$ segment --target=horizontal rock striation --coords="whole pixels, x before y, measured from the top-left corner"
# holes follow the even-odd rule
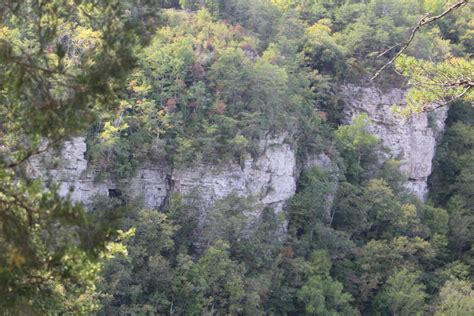
[[[95,195],[105,195],[116,197],[123,195],[142,199],[145,206],[152,208],[163,208],[172,192],[176,192],[185,197],[192,198],[195,205],[204,210],[212,206],[216,201],[224,198],[231,194],[247,198],[254,198],[256,209],[260,210],[267,206],[274,208],[277,212],[281,211],[286,201],[295,194],[297,180],[302,170],[316,166],[328,172],[334,180],[334,191],[328,197],[327,213],[330,213],[338,182],[339,170],[329,157],[324,154],[314,155],[298,163],[296,157],[296,150],[285,141],[288,135],[284,134],[268,138],[261,142],[261,155],[256,158],[247,158],[242,163],[232,162],[209,165],[198,164],[171,170],[168,166],[157,164],[145,163],[138,167],[133,177],[120,184],[110,180],[96,181],[96,175],[85,158],[86,146],[84,137],[77,137],[66,142],[55,163],[51,164],[53,158],[50,154],[31,160],[31,171],[34,176],[52,180],[58,184],[60,194],[64,196],[69,195],[73,201],[89,204]],[[348,123],[354,118],[362,113],[367,113],[371,121],[369,130],[380,137],[382,145],[389,150],[379,152],[380,164],[392,157],[401,161],[401,170],[407,178],[405,185],[408,190],[424,201],[427,193],[427,179],[431,172],[437,141],[444,130],[444,124],[447,114],[447,109],[440,109],[429,115],[425,113],[405,117],[395,114],[391,109],[393,104],[404,105],[405,90],[395,89],[384,92],[371,87],[344,86],[342,92],[345,102],[344,113]]]
[[[210,207],[214,202],[231,194],[247,198],[254,197],[261,209],[266,206],[273,207],[277,212],[281,211],[286,200],[293,196],[296,190],[297,173],[296,162],[296,154],[289,144],[285,143],[286,134],[273,138],[269,138],[261,144],[263,153],[256,159],[248,158],[241,164],[235,162],[218,164],[213,166],[203,165],[197,165],[189,167],[177,168],[171,172],[168,167],[146,163],[139,167],[132,178],[127,180],[126,191],[111,180],[95,181],[96,175],[88,166],[88,162],[85,158],[86,146],[84,137],[76,137],[65,143],[59,157],[59,161],[55,166],[46,168],[42,160],[50,160],[50,156],[32,160],[32,175],[38,177],[48,178],[59,184],[59,193],[64,196],[69,194],[72,200],[86,204],[90,202],[97,195],[119,196],[125,193],[131,197],[142,198],[145,206],[152,208],[163,208],[171,192],[177,192],[185,196],[196,198],[197,205],[203,208]]]

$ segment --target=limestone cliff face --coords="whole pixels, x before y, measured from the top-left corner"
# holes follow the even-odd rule
[[[363,113],[367,113],[372,122],[369,127],[370,132],[378,135],[384,147],[389,150],[385,152],[381,151],[379,157],[382,162],[389,158],[394,158],[401,161],[401,171],[407,176],[408,180],[405,184],[408,190],[423,200],[427,197],[427,179],[432,170],[432,161],[435,155],[436,145],[444,130],[444,123],[447,117],[447,108],[441,108],[432,113],[423,113],[405,117],[394,113],[391,109],[392,105],[404,106],[406,90],[398,89],[392,89],[384,92],[372,87],[344,86],[343,91],[343,96],[345,100],[345,115],[348,121]]]
[[[274,138],[270,138],[261,143],[263,154],[256,159],[246,159],[242,165],[235,163],[230,163],[213,166],[200,165],[192,168],[177,169],[172,176],[174,190],[185,196],[194,194],[200,196],[205,204],[209,205],[218,200],[224,198],[232,193],[244,197],[253,197],[264,206],[272,206],[277,212],[281,210],[285,201],[294,195],[296,188],[296,161],[295,152],[288,144],[284,143],[285,135]]]
[[[70,194],[72,200],[86,204],[96,195],[116,196],[121,194],[142,198],[145,206],[152,208],[161,208],[166,205],[167,199],[172,192],[177,192],[186,197],[192,197],[195,204],[204,210],[209,207],[216,201],[232,194],[244,197],[253,197],[259,211],[268,205],[277,211],[281,211],[285,202],[295,194],[297,179],[303,169],[315,166],[327,171],[334,180],[334,189],[327,199],[327,211],[329,215],[337,187],[339,170],[329,157],[323,154],[315,155],[297,163],[296,150],[284,141],[288,136],[284,134],[261,141],[261,155],[254,159],[249,157],[241,163],[232,162],[213,165],[205,165],[199,164],[170,170],[167,166],[157,164],[145,163],[138,167],[132,179],[127,179],[125,187],[110,180],[95,182],[96,175],[85,158],[86,146],[84,137],[77,137],[65,143],[57,163],[45,169],[39,158],[31,161],[33,175],[52,179],[60,185],[60,194],[65,195]],[[382,92],[374,88],[365,88],[345,85],[342,92],[345,99],[345,115],[348,122],[361,113],[367,113],[371,120],[369,130],[378,135],[387,151],[380,151],[380,163],[391,157],[401,161],[401,170],[407,177],[406,187],[423,200],[427,192],[427,179],[430,174],[437,140],[444,130],[444,122],[446,118],[446,109],[439,109],[430,119],[426,113],[406,118],[394,114],[389,108],[394,104],[404,104],[404,91],[399,89]],[[42,160],[53,160],[52,156],[45,156]]]
[[[270,206],[280,212],[285,201],[294,195],[296,188],[297,172],[295,151],[285,141],[285,134],[275,138],[269,138],[261,143],[263,155],[255,159],[248,158],[242,165],[237,163],[224,163],[212,166],[206,165],[199,165],[177,169],[171,172],[168,167],[146,163],[138,168],[134,175],[128,182],[125,192],[119,193],[142,198],[146,207],[159,208],[165,204],[167,198],[171,192],[179,192],[184,196],[197,197],[196,203],[203,208],[211,206],[214,202],[231,194],[235,194],[242,197],[254,197],[261,209],[266,206]],[[77,137],[65,143],[60,156],[60,162],[54,167],[45,172],[41,162],[37,160],[32,162],[34,175],[44,177],[48,176],[60,185],[60,195],[70,194],[72,200],[87,204],[96,195],[105,195],[114,196],[119,190],[114,182],[108,180],[100,182],[94,182],[95,175],[93,171],[89,170],[87,161],[84,157],[86,151],[85,138]]]
[[[34,177],[41,177],[44,179],[51,179],[59,185],[59,193],[64,196],[70,194],[72,200],[84,202],[89,201],[95,194],[108,194],[109,186],[107,183],[95,183],[93,174],[87,170],[88,163],[85,158],[86,144],[83,137],[78,137],[64,143],[61,153],[58,156],[53,153],[49,153],[36,157],[30,161],[31,166],[30,171]],[[53,160],[57,160],[55,163]]]

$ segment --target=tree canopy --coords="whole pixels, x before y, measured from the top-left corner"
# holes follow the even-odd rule
[[[147,0],[6,1],[0,3],[0,224],[0,310],[7,314],[69,314],[128,315],[132,314],[223,315],[467,315],[473,314],[472,252],[474,217],[474,127],[472,81],[472,9],[468,1],[414,0],[232,0]],[[144,202],[127,194],[139,166],[159,164],[170,170],[199,166],[212,168],[224,164],[241,167],[264,154],[263,141],[282,135],[283,141],[295,154],[296,193],[280,208],[259,204],[259,196],[245,197],[234,192],[211,203],[200,203],[199,197],[172,191],[158,209],[144,208]],[[424,203],[405,188],[406,175],[400,172],[400,156],[381,161],[386,149],[380,139],[371,133],[369,116],[362,114],[348,124],[340,89],[348,84],[386,89],[408,88],[406,114],[450,105],[445,134],[440,140],[429,182],[430,194]],[[91,183],[107,181],[126,193],[116,196],[97,196],[87,205],[73,202],[71,194],[60,196],[60,186],[45,174],[35,179],[32,173],[37,156],[58,154],[65,139],[85,134],[87,167],[95,172]],[[369,80],[382,69],[376,81]],[[171,175],[166,185],[173,187]]]

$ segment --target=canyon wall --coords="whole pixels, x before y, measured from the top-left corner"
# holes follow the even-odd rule
[[[405,106],[405,90],[399,89],[391,89],[387,91],[382,91],[373,87],[361,87],[348,85],[343,88],[342,94],[345,101],[344,113],[348,123],[357,116],[363,113],[367,114],[371,122],[368,127],[371,132],[379,137],[380,141],[387,151],[379,151],[380,163],[390,158],[400,160],[402,173],[408,178],[405,184],[406,189],[424,201],[428,192],[427,181],[432,169],[432,161],[435,155],[437,143],[444,132],[447,115],[447,106],[430,113],[423,113],[415,114],[405,117],[392,111],[392,106]]]
[[[163,207],[170,192],[177,192],[185,196],[199,197],[196,201],[202,208],[211,206],[214,202],[227,196],[232,193],[242,197],[254,197],[261,207],[272,206],[277,212],[281,210],[285,201],[295,194],[298,172],[296,162],[296,152],[285,141],[286,134],[275,138],[269,138],[262,142],[261,154],[256,160],[249,157],[241,164],[235,162],[212,165],[197,165],[190,167],[177,168],[171,172],[166,166],[154,165],[147,163],[139,167],[132,178],[128,180],[126,190],[109,180],[99,182],[95,181],[96,176],[93,170],[89,170],[87,161],[85,158],[86,146],[84,137],[77,137],[65,143],[60,156],[60,162],[54,167],[45,170],[42,166],[46,164],[38,160],[32,162],[34,175],[52,179],[60,185],[59,191],[62,196],[69,194],[72,200],[87,204],[96,195],[103,195],[114,196],[118,194],[127,194],[132,197],[142,197],[145,206],[153,208]]]
[[[86,204],[96,195],[120,196],[124,194],[130,197],[142,198],[145,207],[160,208],[164,207],[171,192],[177,192],[184,196],[193,197],[193,202],[202,209],[208,208],[216,201],[234,193],[241,197],[254,198],[260,210],[267,206],[273,207],[277,212],[281,211],[286,201],[295,194],[297,181],[302,169],[317,166],[331,173],[337,188],[338,169],[328,156],[321,154],[310,157],[303,162],[297,162],[296,150],[285,141],[288,135],[284,134],[279,136],[268,138],[261,142],[261,155],[254,159],[249,157],[241,163],[233,162],[210,165],[197,164],[193,166],[177,168],[171,171],[167,166],[145,163],[137,169],[134,176],[126,181],[125,187],[110,180],[96,182],[96,175],[85,158],[86,146],[84,137],[77,137],[66,142],[55,164],[45,164],[42,160],[53,160],[52,156],[45,156],[31,161],[33,175],[51,179],[59,184],[60,195],[70,195],[72,200]],[[353,86],[344,86],[342,92],[345,102],[344,113],[348,124],[356,116],[366,112],[371,120],[368,129],[379,137],[383,146],[387,149],[379,151],[380,164],[390,158],[401,160],[401,170],[407,177],[406,188],[421,199],[425,199],[427,192],[427,179],[431,172],[437,141],[444,130],[444,124],[447,114],[447,109],[441,109],[429,115],[425,113],[404,117],[396,114],[390,109],[394,104],[403,105],[405,91],[394,88],[385,93],[373,88],[365,88]],[[328,212],[330,211],[333,194],[328,199]]]

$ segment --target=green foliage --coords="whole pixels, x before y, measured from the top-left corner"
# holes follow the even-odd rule
[[[429,242],[418,237],[410,238],[403,236],[388,241],[376,240],[371,240],[358,250],[354,268],[346,279],[346,288],[353,294],[362,310],[368,309],[375,296],[381,287],[396,270],[407,269],[411,271],[420,270],[425,262],[431,261],[434,257],[435,253]]]
[[[367,210],[367,205],[363,195],[363,191],[358,187],[347,182],[340,183],[335,197],[332,211],[334,214],[334,219],[333,224],[336,229],[350,233],[353,239],[359,239],[358,235],[365,232],[370,228],[371,224],[368,217]]]
[[[368,115],[356,117],[351,125],[340,125],[344,117],[339,87],[349,81],[361,81],[397,51],[389,48],[406,40],[409,30],[424,12],[441,13],[446,1],[392,0],[345,1],[333,0],[183,0],[157,1],[150,7],[147,1],[74,1],[56,0],[45,3],[8,1],[1,15],[0,46],[0,178],[0,308],[8,314],[53,314],[298,315],[362,315],[472,314],[473,183],[472,107],[460,104],[451,109],[447,133],[440,146],[430,181],[431,201],[427,205],[406,194],[399,161],[389,160],[381,167],[376,156],[379,140],[370,133]],[[231,194],[207,207],[194,201],[200,196],[171,194],[161,210],[144,209],[126,195],[120,200],[97,197],[86,212],[67,198],[60,198],[53,184],[30,180],[24,167],[29,155],[83,131],[88,127],[87,158],[99,175],[125,188],[139,164],[156,163],[170,170],[188,165],[240,162],[243,169],[252,157],[262,155],[262,142],[278,134],[297,151],[297,164],[303,168],[314,154],[324,153],[338,166],[327,170],[312,168],[302,171],[295,194],[277,215],[271,207],[262,208],[255,200]],[[461,85],[445,85],[471,73],[472,24],[468,9],[445,18],[420,32],[396,66],[414,82],[423,81],[430,87],[410,91],[408,111],[416,111],[421,104],[460,95]],[[384,85],[404,84],[390,73]],[[181,8],[158,16],[156,7]],[[462,96],[470,101],[471,91]]]
[[[328,175],[323,171],[317,167],[307,170],[302,176],[299,186],[299,191],[289,203],[288,212],[288,218],[291,223],[290,230],[295,236],[300,236],[304,234],[309,234],[312,228],[316,222],[325,222],[330,214],[326,214],[327,208],[325,201],[331,190],[332,183]]]
[[[431,184],[433,188],[431,195],[437,204],[445,206],[453,195],[459,195],[464,201],[469,209],[474,209],[474,202],[468,188],[473,187],[472,176],[474,172],[474,159],[472,158],[474,153],[474,121],[472,121],[472,115],[474,112],[471,105],[460,103],[450,109],[450,116],[447,131],[438,149],[438,153],[434,163],[436,167],[430,179]]]
[[[446,310],[447,298],[451,294],[459,311],[471,295],[446,283],[452,276],[468,282],[472,241],[470,135],[468,115],[457,114],[460,127],[450,128],[435,164],[436,172],[432,179],[433,203],[425,205],[407,194],[402,182],[408,180],[399,172],[400,162],[391,159],[379,168],[375,153],[380,141],[369,132],[368,116],[355,117],[352,125],[340,126],[342,115],[341,102],[337,95],[338,83],[362,78],[393,56],[396,49],[378,57],[379,53],[405,40],[409,29],[426,10],[441,12],[445,3],[412,0],[330,1],[237,1],[181,1],[182,7],[196,12],[172,11],[167,12],[167,27],[159,28],[150,45],[140,51],[139,66],[129,78],[128,94],[115,121],[101,123],[89,136],[89,154],[94,165],[120,178],[130,177],[136,165],[145,160],[167,161],[171,168],[193,163],[213,164],[225,161],[244,161],[261,154],[261,141],[277,133],[291,131],[286,139],[298,149],[298,158],[310,157],[311,153],[323,152],[339,163],[340,176],[315,168],[304,171],[298,182],[296,195],[285,206],[283,214],[277,214],[270,208],[261,211],[254,201],[231,194],[203,211],[192,202],[194,196],[172,196],[164,212],[147,216],[160,220],[147,226],[148,220],[132,215],[124,221],[124,230],[136,225],[138,234],[128,242],[130,257],[117,259],[106,267],[102,314],[130,313],[143,314],[272,314],[297,315],[418,314]],[[434,65],[450,54],[466,54],[468,30],[450,30],[441,25],[420,31],[407,53],[418,58],[431,58]],[[468,23],[460,19],[460,28]],[[283,229],[286,220],[288,235]]]
[[[96,214],[85,212],[82,206],[73,204],[69,199],[60,197],[56,186],[45,187],[39,179],[31,181],[26,168],[30,157],[52,147],[59,147],[61,141],[84,130],[95,120],[117,106],[124,79],[135,63],[134,44],[145,42],[136,31],[147,29],[137,11],[124,15],[129,5],[140,1],[134,1],[124,4],[120,1],[56,1],[7,1],[2,3],[0,34],[0,151],[0,270],[0,309],[6,314],[89,314],[98,308],[95,286],[103,260],[120,247],[111,242],[120,236],[114,228],[115,215],[105,209],[96,222]],[[115,214],[121,214],[118,205]],[[110,139],[115,131],[110,130]]]
[[[402,195],[407,190],[403,187],[403,183],[407,181],[407,176],[402,173],[400,168],[402,163],[398,160],[393,159],[389,159],[385,161],[383,166],[379,172],[376,177],[384,180],[390,187],[396,195]]]
[[[449,222],[449,236],[451,247],[458,259],[462,258],[463,253],[471,249],[474,239],[473,227],[474,225],[474,217],[472,212],[467,208],[465,203],[462,198],[458,196],[454,196],[447,205],[447,209],[450,215]]]
[[[87,214],[80,205],[74,205],[67,199],[61,199],[55,191],[44,193],[38,180],[26,186],[12,185],[11,179],[2,177],[0,198],[2,202],[2,219],[0,248],[2,252],[0,271],[1,287],[0,307],[5,311],[31,313],[57,311],[66,311],[85,314],[98,308],[98,298],[95,287],[103,258],[113,253],[112,245],[108,241],[118,234],[114,229],[114,220],[119,213],[103,213],[99,221],[95,221],[94,214]]]
[[[336,138],[342,154],[347,166],[346,175],[349,181],[353,183],[359,183],[364,177],[363,173],[367,168],[369,164],[374,163],[375,159],[373,151],[378,142],[377,137],[370,133],[367,129],[369,122],[368,116],[366,114],[362,114],[354,119],[352,125],[340,126],[336,132]]]
[[[103,298],[102,302],[107,307],[101,311],[106,314],[134,312],[138,313],[149,311],[149,305],[154,306],[155,310],[168,307],[167,296],[160,294],[172,286],[172,279],[171,268],[165,254],[174,247],[173,237],[177,228],[169,220],[167,216],[158,212],[144,209],[131,214],[127,220],[127,224],[124,228],[134,227],[136,233],[126,244],[128,251],[126,256],[114,258],[107,264],[103,272],[104,278],[101,284],[101,290],[109,294]],[[149,297],[146,294],[151,292],[157,294]]]
[[[463,58],[453,57],[437,63],[430,61],[419,60],[413,57],[402,56],[396,60],[397,70],[409,78],[409,83],[414,85],[410,90],[407,96],[407,107],[401,111],[405,114],[416,113],[433,108],[447,105],[446,102],[451,102],[455,100],[462,99],[468,102],[474,101],[474,93],[470,85],[474,71],[474,62]]]
[[[139,66],[130,79],[128,99],[123,101],[120,117],[112,123],[106,123],[89,138],[89,156],[94,164],[118,178],[125,178],[132,174],[137,164],[149,157],[149,153],[155,148],[159,157],[165,157],[169,164],[179,166],[192,161],[213,162],[245,159],[249,154],[256,155],[260,149],[259,142],[270,134],[295,127],[299,130],[305,129],[306,125],[298,123],[311,118],[314,123],[306,135],[313,136],[319,131],[317,114],[313,111],[309,83],[299,72],[293,73],[289,66],[279,64],[259,55],[257,38],[248,36],[243,28],[213,21],[207,11],[200,11],[195,14],[183,14],[168,12],[169,26],[158,30],[148,47],[144,48],[140,55]],[[108,126],[116,128],[110,141],[106,140]]]
[[[424,285],[417,282],[418,277],[416,273],[411,273],[406,270],[400,270],[400,271],[391,276],[381,291],[375,299],[374,303],[375,315],[385,315],[389,314],[394,315],[422,315],[426,308],[425,301],[427,297]]]
[[[371,224],[370,232],[370,236],[374,238],[379,238],[383,236],[390,236],[391,230],[388,229],[393,222],[401,216],[401,207],[394,195],[393,192],[384,180],[374,179],[369,181],[365,189],[364,195],[364,200],[367,201],[367,215]]]
[[[306,171],[302,176],[297,194],[288,202],[287,210],[288,226],[288,232],[292,239],[295,249],[299,255],[306,256],[316,249],[327,249],[331,254],[336,254],[341,257],[346,252],[350,251],[353,245],[348,236],[345,232],[334,230],[329,226],[333,219],[330,201],[332,195],[335,194],[335,184],[324,171],[316,167]]]
[[[297,297],[304,305],[305,314],[310,315],[334,315],[338,314],[349,315],[356,315],[360,314],[350,305],[352,299],[350,294],[344,293],[342,284],[332,279],[329,274],[331,263],[327,254],[322,251],[313,253],[309,268],[311,272],[308,280],[297,293]]]
[[[232,194],[222,200],[218,201],[214,207],[208,211],[205,223],[203,223],[202,233],[200,237],[204,243],[208,245],[212,244],[215,240],[224,240],[230,245],[233,250],[237,248],[237,244],[244,236],[248,219],[248,215],[244,214],[252,212],[252,204],[244,198],[240,198],[237,196]]]
[[[192,280],[200,289],[197,295],[193,295],[190,308],[188,310],[189,314],[211,313],[216,313],[220,314],[227,313],[235,314],[241,311],[244,304],[246,295],[242,278],[243,270],[243,266],[232,261],[229,256],[229,245],[224,242],[217,241],[214,245],[210,247],[196,263],[190,272]]]
[[[448,231],[449,215],[447,211],[441,208],[435,208],[426,204],[423,209],[423,220],[422,218],[423,223],[427,225],[433,234],[447,235]]]
[[[331,21],[328,19],[323,19],[306,29],[306,34],[307,40],[304,47],[305,59],[308,64],[311,68],[316,69],[320,72],[325,73],[332,73],[339,75],[343,72],[344,67],[342,47],[339,46],[331,35],[332,32],[331,27]]]
[[[474,292],[472,288],[472,283],[466,281],[455,279],[453,279],[446,282],[446,283],[441,289],[439,296],[439,301],[437,306],[435,315],[439,316],[446,315],[468,315],[474,313]]]
[[[441,207],[445,207],[449,215],[449,226],[448,239],[451,251],[452,258],[461,258],[463,254],[471,249],[473,240],[472,232],[474,204],[470,188],[472,187],[472,175],[474,171],[473,148],[474,132],[472,119],[470,115],[472,111],[471,105],[461,103],[450,109],[450,117],[446,134],[438,149],[438,153],[435,162],[435,168],[430,180],[432,187],[430,195],[436,204]]]
[[[433,41],[439,45],[438,53],[432,51],[429,58],[415,55],[414,57],[402,56],[396,60],[396,69],[408,78],[408,82],[412,85],[407,96],[408,107],[400,111],[405,114],[434,109],[445,106],[451,106],[454,101],[461,100],[472,102],[474,95],[472,88],[472,77],[474,65],[471,59],[472,51],[474,26],[471,17],[474,12],[472,6],[468,5],[459,10],[455,10],[438,21],[435,28],[431,29],[428,34],[434,35]],[[449,7],[450,3],[439,1],[425,1],[424,6],[438,15]]]
[[[135,236],[126,242],[129,255],[113,259],[105,267],[100,290],[107,294],[102,299],[103,308],[100,314],[131,313],[165,313],[170,311],[187,314],[217,313],[221,314],[260,310],[261,299],[254,285],[257,281],[252,274],[257,272],[261,273],[271,265],[279,248],[278,239],[274,236],[279,227],[270,210],[264,211],[255,231],[245,236],[241,231],[246,221],[241,214],[245,200],[234,197],[221,201],[211,213],[208,224],[201,228],[197,222],[197,214],[192,213],[193,207],[188,205],[180,196],[173,195],[164,214],[153,210],[143,210],[131,212],[123,221],[123,229],[135,228]],[[260,290],[268,291],[265,287],[266,279]],[[198,250],[201,255],[191,257]]]

